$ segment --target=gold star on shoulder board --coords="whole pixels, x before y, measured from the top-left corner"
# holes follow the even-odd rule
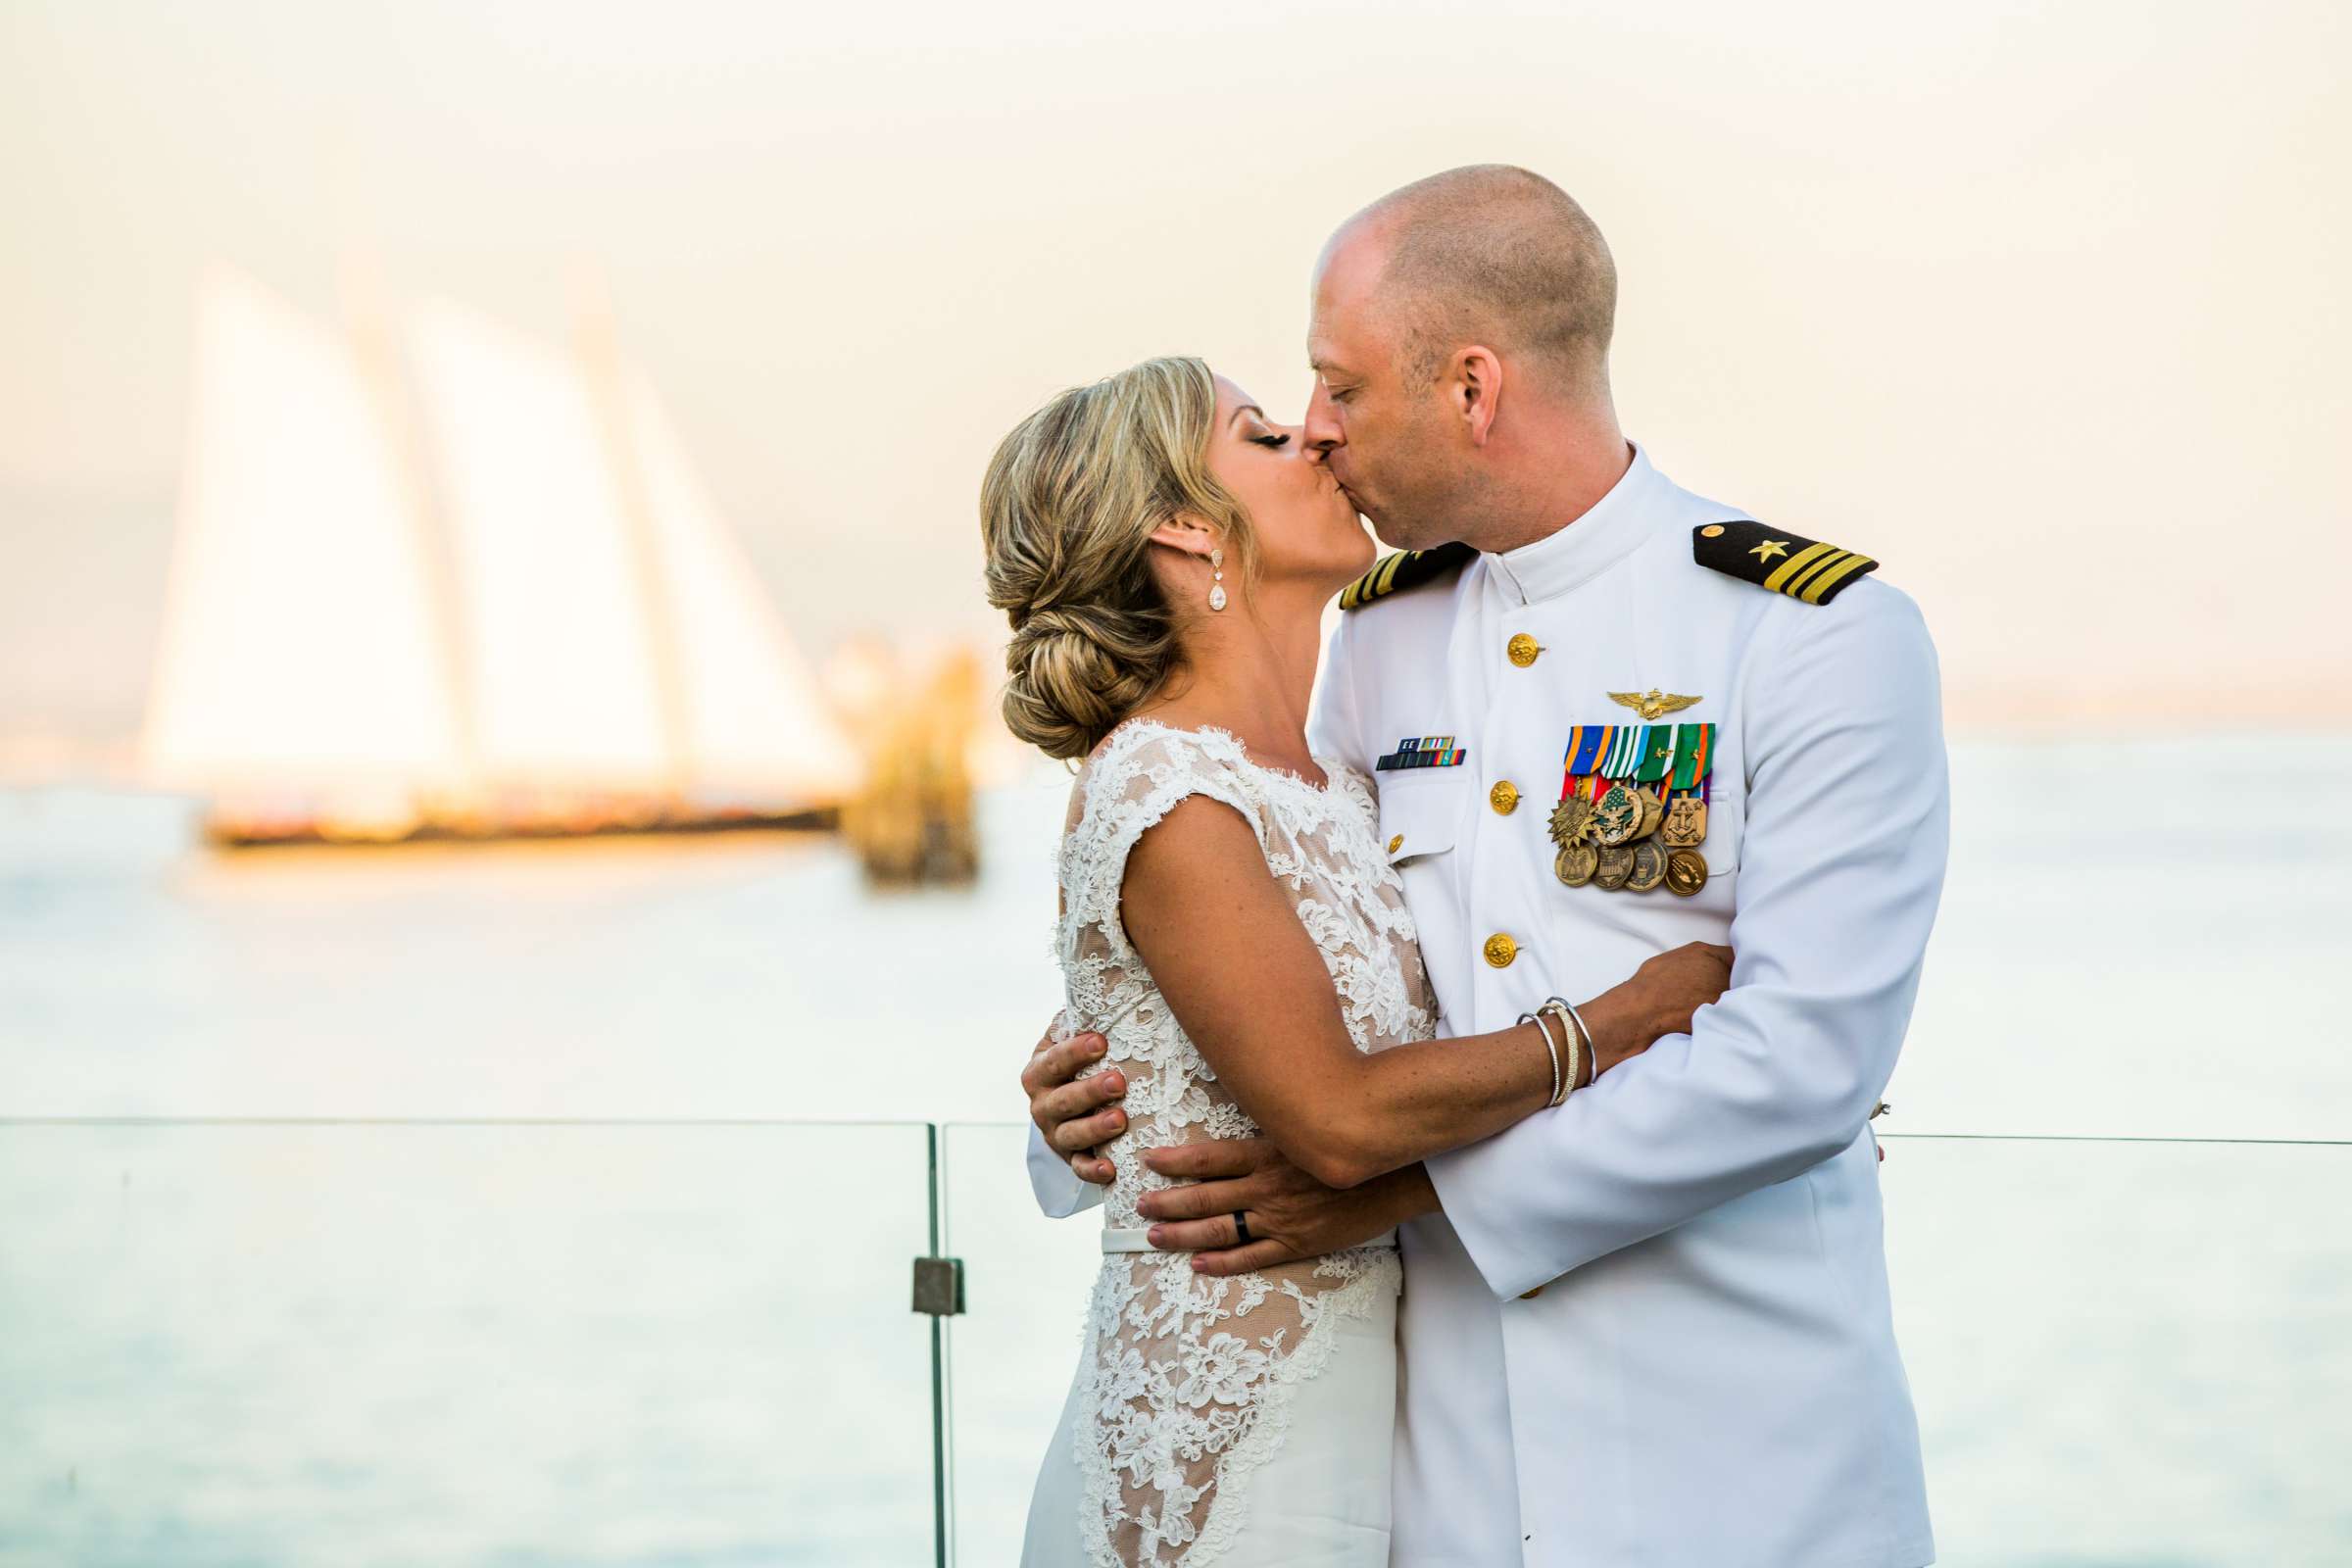
[[[1879,566],[1874,559],[1744,517],[1702,524],[1692,529],[1692,559],[1695,565],[1812,606],[1826,606]]]

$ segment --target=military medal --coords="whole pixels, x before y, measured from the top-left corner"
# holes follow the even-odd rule
[[[1571,782],[1597,772],[1606,744],[1615,727],[1607,725],[1580,725],[1572,730],[1564,755],[1565,772]]]
[[[1592,882],[1597,863],[1597,852],[1586,838],[1593,804],[1577,792],[1581,781],[1571,777],[1564,786],[1566,793],[1552,813],[1549,824],[1550,838],[1559,847],[1554,863],[1555,876],[1566,886],[1581,887]]]
[[[1645,757],[1645,739],[1650,733],[1650,727],[1638,725],[1616,725],[1604,727],[1606,740],[1601,757],[1593,770],[1605,779],[1630,780],[1635,778],[1642,767]]]
[[[1711,774],[1714,725],[1702,723],[1677,726],[1674,760],[1669,775],[1670,788],[1681,791],[1699,787]]]
[[[1647,840],[1657,831],[1664,814],[1662,796],[1675,768],[1678,735],[1678,725],[1650,725],[1643,727],[1641,734],[1639,759],[1633,777],[1638,787],[1642,814],[1634,834],[1635,840]]]
[[[1693,897],[1705,887],[1709,874],[1705,859],[1693,849],[1678,849],[1667,855],[1663,884],[1670,893],[1682,897]]]
[[[1579,725],[1571,731],[1564,755],[1562,795],[1548,821],[1556,876],[1565,886],[1645,892],[1664,887],[1681,898],[1694,896],[1707,883],[1707,866],[1696,851],[1707,835],[1714,724],[1652,723]],[[1611,694],[1611,698],[1649,720],[1699,701],[1661,694]]]
[[[1627,844],[1637,836],[1643,815],[1640,795],[1631,785],[1619,780],[1611,784],[1594,805],[1591,825],[1592,836],[1601,847],[1613,849]]]
[[[1555,858],[1555,872],[1566,885],[1582,886],[1591,880],[1592,868],[1588,857],[1571,857],[1567,852],[1589,840],[1594,803],[1585,787],[1587,777],[1597,765],[1611,726],[1579,726],[1571,731],[1563,756],[1563,781],[1559,800],[1547,821],[1548,838],[1563,852]]]
[[[1661,798],[1645,789],[1640,792],[1642,815],[1634,836],[1636,840],[1647,840],[1657,833],[1664,817],[1665,808]]]
[[[1638,744],[1638,760],[1631,775],[1638,783],[1654,784],[1668,779],[1675,770],[1679,725],[1651,725],[1642,727]]]
[[[1666,808],[1666,818],[1660,830],[1661,841],[1672,850],[1695,849],[1707,835],[1713,733],[1710,723],[1678,726],[1675,760],[1666,781],[1674,796]],[[1700,869],[1702,883],[1704,871],[1702,859]]]
[[[1702,843],[1706,836],[1708,808],[1705,800],[1695,794],[1678,795],[1667,808],[1659,836],[1664,845],[1671,849],[1692,849]]]

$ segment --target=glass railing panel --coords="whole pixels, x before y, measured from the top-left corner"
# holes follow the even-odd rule
[[[823,1564],[932,1560],[930,1322],[908,1311],[909,1259],[927,1249],[927,1128],[911,1125],[435,1123],[38,1125],[0,1123],[0,1565],[122,1565]]]
[[[1101,1259],[1099,1211],[1091,1210],[1065,1220],[1045,1219],[1033,1200],[1024,1163],[1026,1124],[956,1123],[942,1129],[942,1207],[945,1250],[964,1260],[967,1311],[950,1322],[950,1446],[955,1561],[966,1568],[1018,1562],[1031,1491],[1059,1419],[1079,1356],[1088,1298]]]
[[[2341,1561],[2352,1548],[2352,1494],[2341,1473],[2352,1436],[2352,1147],[1888,1138],[1883,1173],[1889,1270],[1900,1343],[1920,1415],[1939,1559],[1948,1568],[2098,1563],[2181,1565]]]
[[[2352,1447],[2352,1148],[1889,1137],[1881,1173],[1896,1328],[1919,1412],[1939,1558],[1946,1568],[2034,1568],[2062,1563],[2235,1564],[2337,1561],[2352,1543],[2352,1492],[2341,1484],[2341,1459]],[[968,1565],[1015,1562],[1031,1485],[1062,1410],[1097,1255],[1094,1214],[1054,1222],[1037,1216],[1022,1168],[1023,1128],[1011,1125],[950,1127],[943,1182],[950,1250],[965,1259],[969,1312],[953,1322],[951,1427],[957,1562]]]

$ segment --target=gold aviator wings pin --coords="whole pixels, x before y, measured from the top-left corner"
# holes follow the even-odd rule
[[[1645,694],[1613,692],[1608,694],[1612,702],[1633,710],[1643,719],[1653,721],[1667,714],[1685,710],[1702,701],[1701,697],[1665,694],[1654,688]]]

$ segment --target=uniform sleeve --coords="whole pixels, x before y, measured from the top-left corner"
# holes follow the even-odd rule
[[[1028,1133],[1026,1162],[1033,1193],[1043,1213],[1050,1218],[1065,1218],[1101,1204],[1107,1189],[1079,1178],[1064,1160],[1047,1145],[1041,1132],[1032,1124]]]
[[[1505,1299],[1764,1186],[1793,1177],[1853,1144],[1890,1078],[1908,1022],[1947,861],[1948,791],[1936,655],[1917,608],[1894,588],[1866,582],[1832,607],[1791,614],[1787,640],[1749,667],[1741,704],[1748,725],[1746,814],[1730,942],[1735,951],[1731,989],[1695,1015],[1690,1034],[1669,1037],[1568,1101],[1492,1139],[1427,1161],[1442,1205],[1492,1291]]]

